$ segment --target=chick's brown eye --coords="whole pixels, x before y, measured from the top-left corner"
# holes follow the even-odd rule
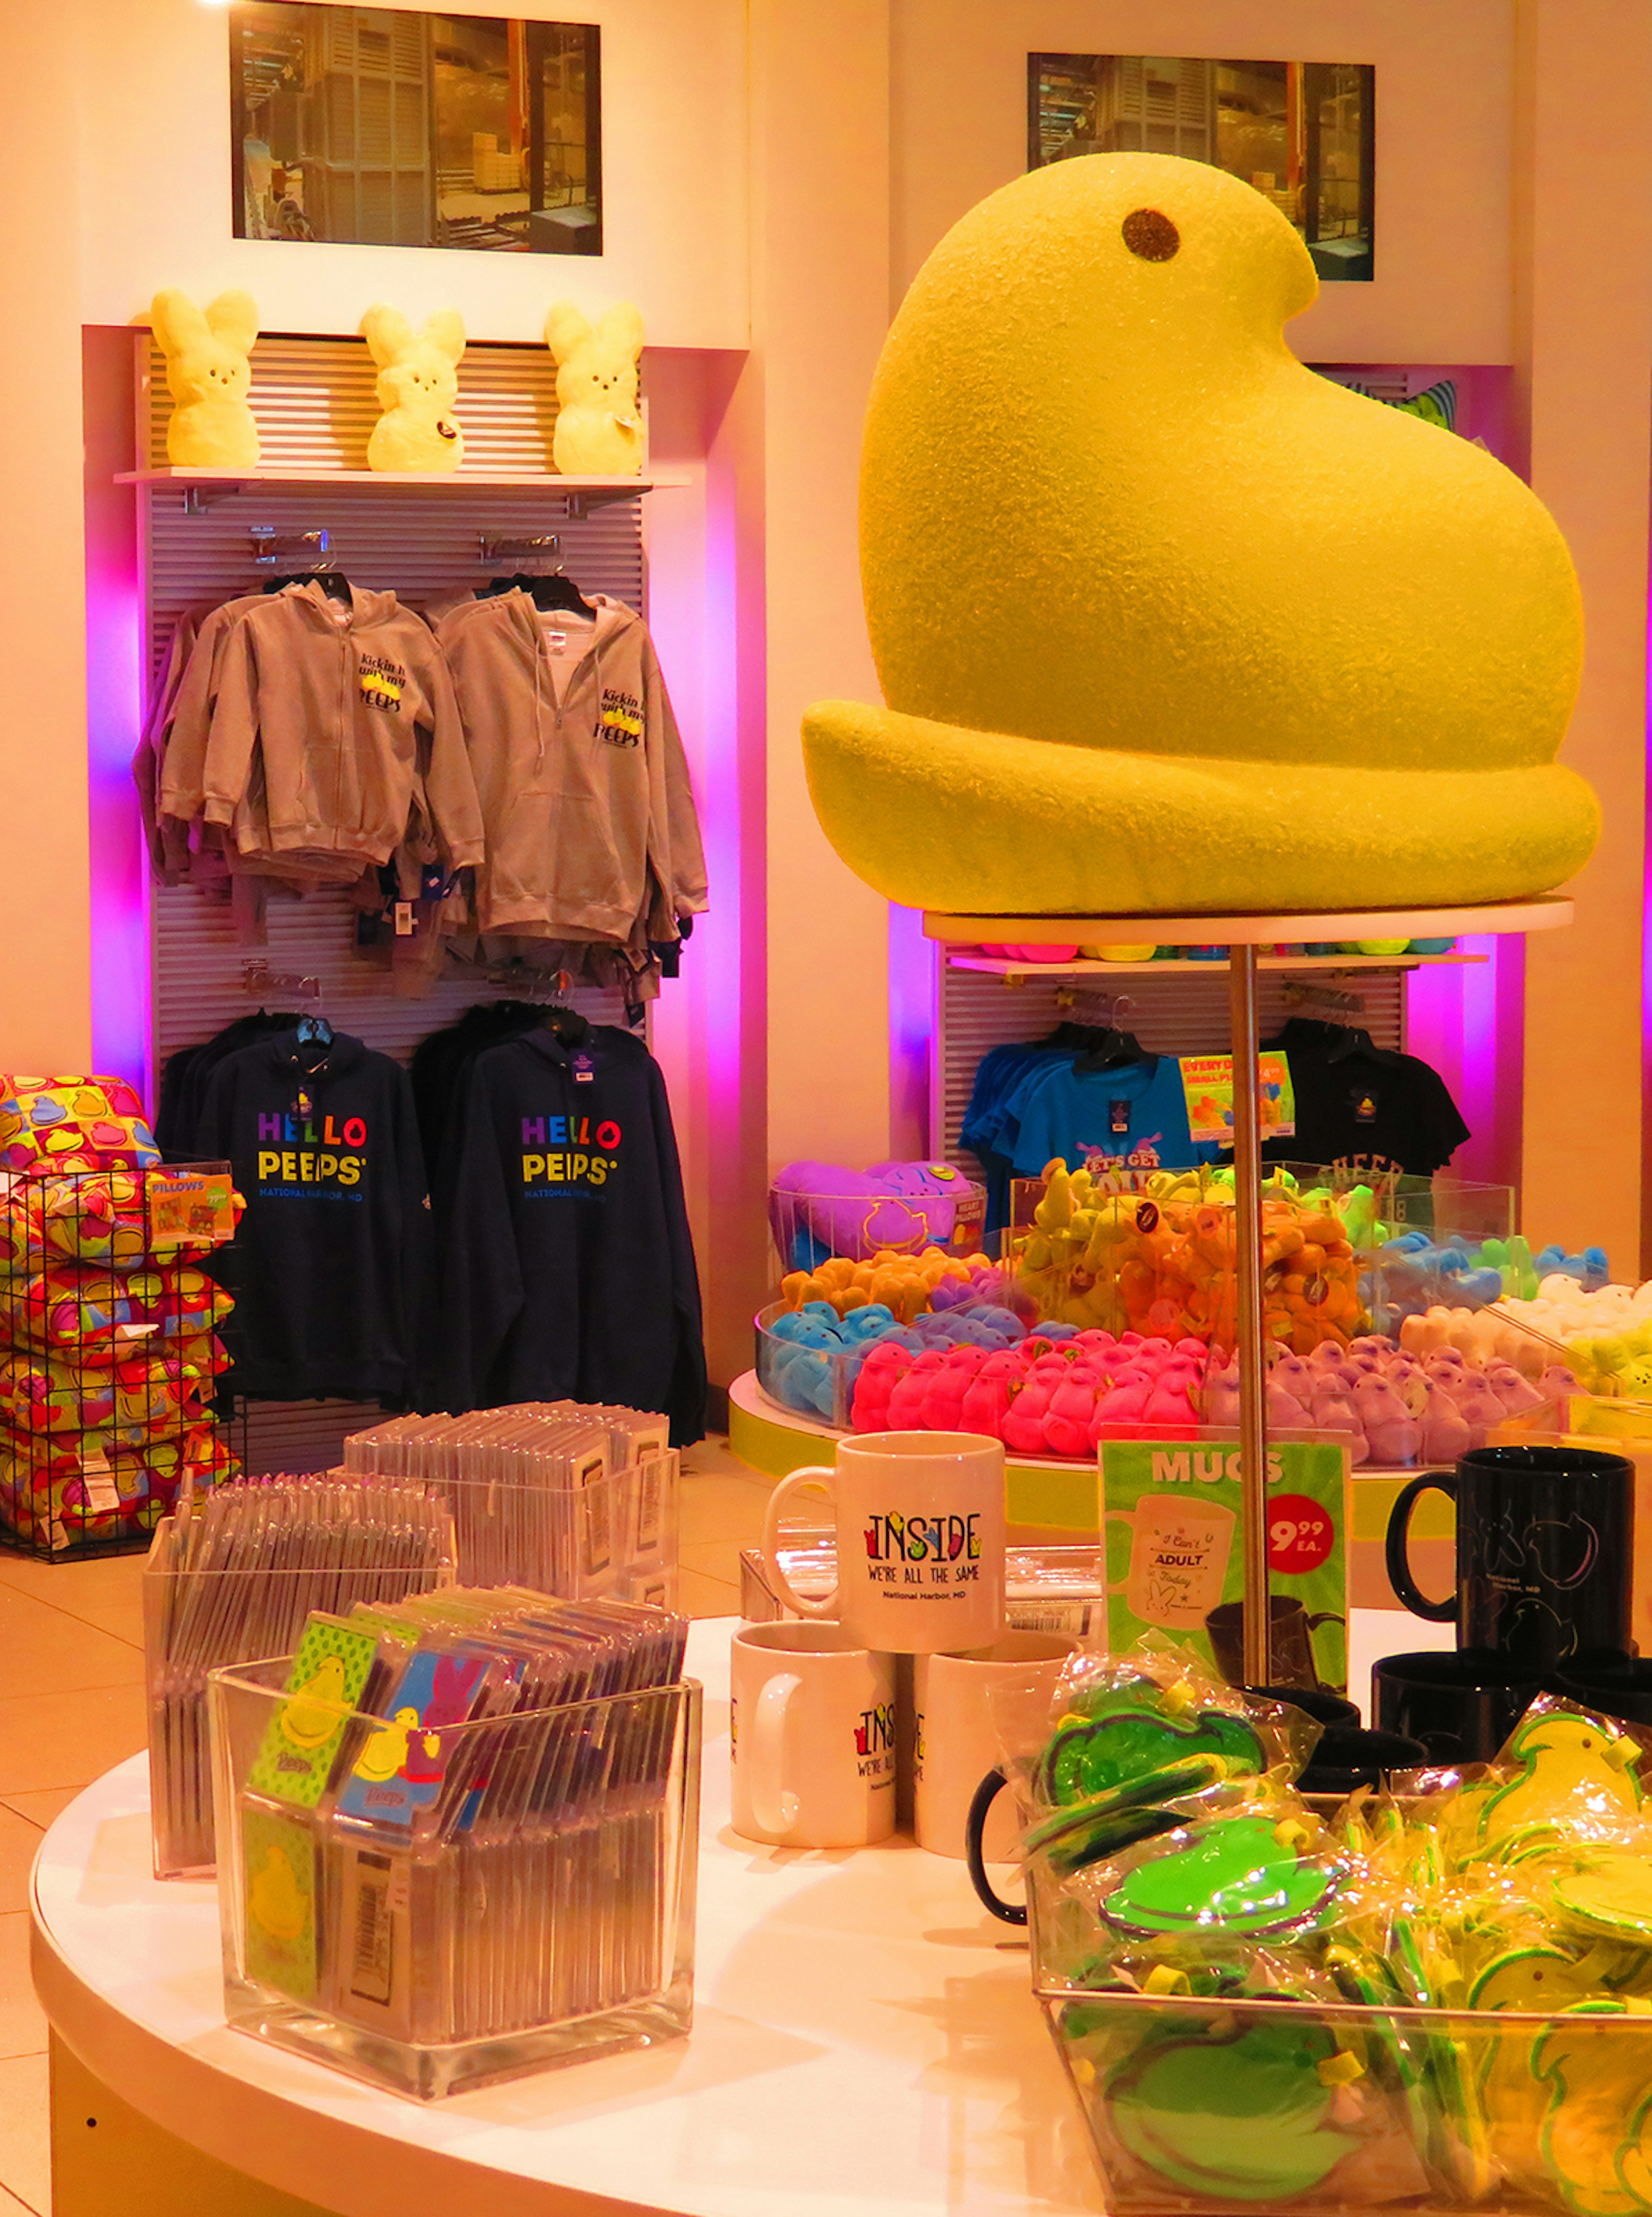
[[[1166,262],[1177,254],[1180,243],[1179,233],[1172,219],[1157,209],[1143,208],[1134,210],[1124,218],[1121,231],[1125,245],[1135,256],[1151,262]]]

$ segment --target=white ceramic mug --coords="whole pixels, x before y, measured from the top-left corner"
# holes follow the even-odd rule
[[[919,1845],[935,1853],[960,1859],[965,1856],[965,1824],[971,1801],[984,1776],[1001,1763],[1000,1729],[1009,1721],[1002,1705],[1013,1701],[1020,1720],[1036,1738],[1047,1726],[1049,1706],[1073,1641],[1059,1634],[1012,1629],[989,1646],[965,1653],[919,1656],[914,1661],[914,1829]],[[987,1824],[983,1852],[987,1861],[1006,1861],[1015,1850],[1018,1830],[1012,1797],[1004,1794],[994,1802]]]
[[[741,1627],[733,1639],[731,1735],[733,1830],[743,1837],[772,1845],[816,1848],[853,1847],[887,1838],[894,1830],[896,1793],[896,1712],[894,1658],[869,1649],[835,1623],[765,1623]]]
[[[1172,1631],[1202,1631],[1210,1611],[1222,1603],[1236,1523],[1234,1511],[1222,1504],[1170,1495],[1144,1494],[1132,1510],[1106,1510],[1104,1522],[1123,1523],[1132,1532],[1129,1573],[1123,1582],[1107,1584],[1109,1594],[1125,1593],[1131,1613],[1147,1623]]]
[[[835,1469],[815,1466],[793,1472],[774,1489],[765,1516],[762,1547],[770,1585],[804,1617],[834,1616],[866,1646],[883,1652],[923,1654],[987,1646],[1003,1629],[1005,1557],[1004,1450],[1001,1442],[981,1436],[914,1430],[867,1435],[839,1442]],[[780,1514],[794,1492],[810,1487],[830,1492],[834,1500],[838,1584],[823,1601],[807,1598],[792,1589],[779,1560]]]

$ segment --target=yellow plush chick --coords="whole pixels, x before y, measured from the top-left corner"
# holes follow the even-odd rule
[[[829,701],[805,717],[804,750],[816,812],[844,861],[886,897],[918,907],[1006,913],[1159,912],[1485,902],[1555,886],[1588,857],[1599,823],[1591,788],[1556,761],[1581,669],[1580,595],[1563,540],[1541,503],[1481,448],[1315,376],[1290,354],[1282,326],[1313,300],[1318,283],[1302,241],[1263,195],[1215,167],[1168,157],[1122,152],[1067,161],[1029,174],[987,198],[950,231],[916,278],[887,339],[869,407],[862,463],[862,565],[867,615],[886,708]]]
[[[423,332],[416,335],[400,311],[380,304],[366,312],[361,328],[379,371],[374,392],[384,411],[370,436],[368,450],[368,467],[375,471],[430,473],[455,472],[463,460],[463,436],[455,412],[458,390],[456,367],[467,347],[463,321],[456,311],[442,311],[427,318]]]
[[[565,475],[629,475],[640,472],[645,454],[638,386],[638,361],[645,340],[641,312],[628,303],[609,307],[594,326],[575,303],[560,301],[548,312],[545,330],[546,343],[558,366],[556,386],[559,410],[552,446],[555,469]]]
[[[152,305],[152,327],[166,358],[168,391],[175,404],[167,434],[168,461],[175,466],[256,469],[261,453],[258,429],[248,402],[251,374],[249,355],[258,334],[258,311],[244,290],[226,291],[201,310],[180,290],[170,287],[156,293]]]

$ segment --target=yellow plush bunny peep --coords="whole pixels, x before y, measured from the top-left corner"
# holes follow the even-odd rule
[[[456,367],[466,349],[463,322],[457,311],[441,311],[428,318],[423,332],[416,335],[400,311],[380,304],[368,310],[361,327],[379,369],[375,392],[385,411],[370,435],[368,464],[375,472],[447,472],[459,468],[463,456],[463,434],[454,412],[458,390]]]
[[[168,429],[168,461],[175,466],[255,469],[260,459],[259,434],[247,397],[251,387],[250,353],[258,334],[258,310],[251,297],[240,289],[224,292],[203,312],[179,289],[167,288],[155,294],[151,312],[154,334],[166,357],[168,389],[175,404]]]
[[[552,451],[556,471],[566,475],[631,475],[642,469],[644,441],[638,393],[638,360],[645,340],[641,312],[630,304],[616,304],[594,325],[573,302],[559,302],[548,312],[544,337],[556,362],[559,410]]]

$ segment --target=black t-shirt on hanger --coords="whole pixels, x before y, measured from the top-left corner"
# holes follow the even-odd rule
[[[1394,1170],[1428,1176],[1446,1165],[1454,1152],[1471,1134],[1442,1078],[1420,1058],[1372,1047],[1366,1035],[1341,1025],[1293,1017],[1262,1047],[1288,1054],[1296,1099],[1295,1135],[1269,1142],[1263,1151],[1267,1159]]]

